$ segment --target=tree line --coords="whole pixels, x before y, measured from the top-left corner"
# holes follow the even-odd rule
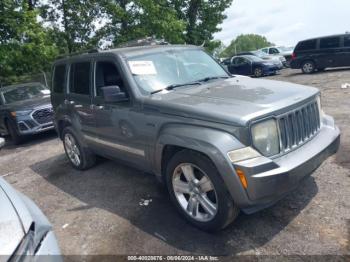
[[[92,48],[107,48],[116,47],[128,41],[148,36],[154,36],[158,38],[162,38],[171,43],[202,45],[203,44],[211,51],[218,47],[217,42],[213,41],[213,34],[221,30],[219,26],[226,17],[224,12],[231,4],[233,0],[105,0],[0,0],[0,77],[3,84],[15,82],[22,76],[50,70],[50,64],[60,54],[71,53]]]

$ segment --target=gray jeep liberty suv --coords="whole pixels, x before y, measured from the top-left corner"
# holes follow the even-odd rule
[[[94,165],[97,155],[120,160],[136,168],[153,173],[166,184],[172,201],[180,213],[190,222],[203,230],[212,231],[223,228],[233,221],[241,210],[248,214],[273,204],[298,185],[303,178],[309,175],[329,156],[338,150],[340,138],[340,133],[332,118],[321,111],[320,92],[315,88],[277,81],[261,80],[240,76],[232,76],[199,47],[189,46],[168,45],[156,46],[130,47],[110,50],[89,52],[57,60],[53,66],[53,84],[51,99],[55,114],[55,125],[71,164],[78,169],[86,169]]]

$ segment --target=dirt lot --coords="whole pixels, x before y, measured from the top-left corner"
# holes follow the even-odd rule
[[[76,171],[69,164],[64,154],[62,145],[54,133],[40,135],[18,147],[8,144],[0,153],[0,174],[17,189],[32,198],[49,218],[53,225],[63,254],[190,254],[210,254],[214,255],[247,254],[350,254],[349,238],[350,214],[350,89],[340,89],[341,83],[350,82],[350,69],[346,70],[332,70],[311,75],[301,75],[299,71],[285,70],[279,75],[268,78],[315,86],[321,89],[324,110],[335,117],[336,121],[342,132],[341,148],[337,154],[329,158],[310,178],[303,182],[297,190],[272,207],[252,215],[241,214],[235,223],[220,233],[213,235],[202,232],[186,223],[173,208],[164,189],[158,185],[154,177],[110,161],[105,160],[95,167],[85,172]],[[151,200],[150,205],[141,205],[143,200]]]

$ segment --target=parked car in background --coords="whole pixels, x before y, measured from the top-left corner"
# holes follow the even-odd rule
[[[259,50],[254,51],[242,52],[236,55],[251,55],[256,56],[263,59],[273,63],[279,68],[279,70],[283,69],[283,67],[287,65],[286,63],[286,59],[282,56],[277,56],[269,55]]]
[[[274,56],[282,56],[285,58],[285,62],[284,65],[288,67],[289,67],[293,51],[294,48],[292,47],[276,46],[278,47],[268,47],[260,49],[263,53]]]
[[[57,60],[53,66],[53,84],[51,99],[55,114],[55,126],[64,146],[67,157],[74,168],[82,170],[92,167],[96,162],[96,154],[121,161],[145,172],[155,174],[167,187],[171,200],[179,212],[190,222],[201,229],[211,231],[223,228],[231,223],[242,209],[246,214],[255,212],[274,203],[293,189],[339,147],[340,133],[334,122],[333,118],[324,114],[321,107],[319,89],[283,82],[230,75],[211,57],[202,48],[186,45],[166,45],[115,49],[75,55]],[[254,56],[236,57],[247,61],[247,66],[251,69],[253,63],[274,67],[268,62]],[[130,180],[130,187],[136,186]]]
[[[301,69],[303,73],[312,73],[316,71],[322,71],[326,68],[343,67],[350,66],[350,34],[344,34],[340,35],[335,35],[316,38],[300,41],[295,48],[292,58],[291,64],[291,68],[296,69]]]
[[[52,106],[50,102],[50,90],[45,86],[40,83],[25,83],[27,84],[22,84],[7,86],[0,88],[0,133],[4,135],[10,135],[15,144],[20,143],[25,135],[35,134],[54,129],[53,120],[53,113]]]
[[[0,255],[3,261],[62,261],[60,250],[54,233],[51,225],[40,209],[36,206],[34,202],[24,195],[18,192],[13,188],[2,178],[0,178]]]
[[[0,138],[0,150],[5,144],[5,139],[1,137]]]
[[[272,75],[277,73],[281,68],[273,62],[268,60],[265,60],[256,56],[250,55],[240,55],[233,57],[229,60],[224,61],[224,63],[231,74],[234,74],[250,76],[261,77],[267,75]]]

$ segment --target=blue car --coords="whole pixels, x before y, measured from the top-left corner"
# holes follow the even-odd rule
[[[239,56],[235,56],[230,59],[223,60],[223,63],[231,74],[245,75],[250,76],[261,77],[267,75],[271,75],[276,74],[279,69],[279,67],[275,64],[273,62],[267,61],[256,56],[250,55],[241,55]]]

